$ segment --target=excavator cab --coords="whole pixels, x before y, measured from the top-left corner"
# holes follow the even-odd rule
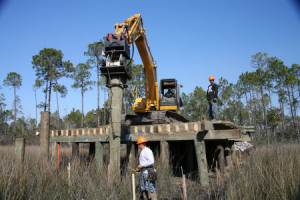
[[[181,106],[181,101],[179,93],[179,88],[176,79],[161,79],[160,82],[160,110],[168,110],[177,112],[179,107]]]

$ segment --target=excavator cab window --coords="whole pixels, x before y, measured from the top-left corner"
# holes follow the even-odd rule
[[[162,79],[160,82],[160,105],[163,106],[176,106],[177,104],[177,80],[175,79]]]
[[[169,89],[165,89],[164,95],[166,98],[170,98],[175,97],[175,94],[174,89],[168,88]]]

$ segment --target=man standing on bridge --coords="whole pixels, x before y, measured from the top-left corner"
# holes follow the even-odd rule
[[[148,142],[145,137],[139,137],[137,141],[138,146],[141,150],[139,158],[139,164],[136,169],[141,171],[141,184],[142,198],[147,199],[147,193],[151,200],[157,200],[157,198],[155,186],[155,181],[157,177],[156,170],[154,167],[154,158],[152,150],[146,146],[146,142]]]
[[[208,87],[207,93],[208,107],[209,120],[217,120],[217,107],[218,89],[218,85],[215,83],[214,82],[215,78],[212,76],[209,77],[210,85]]]

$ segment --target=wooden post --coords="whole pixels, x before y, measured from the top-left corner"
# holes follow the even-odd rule
[[[69,161],[67,169],[68,173],[68,186],[71,186],[71,168],[70,163]]]
[[[50,126],[50,112],[48,111],[43,111],[45,112],[41,112],[40,129],[40,143],[41,153],[45,155],[47,158],[48,160],[49,156],[49,144]]]
[[[72,145],[72,159],[75,159],[79,157],[79,143],[77,142],[73,142]]]
[[[23,164],[24,160],[25,150],[25,138],[16,138],[15,141],[15,157],[16,161],[20,164]]]
[[[182,178],[183,178],[182,188],[183,192],[183,200],[187,200],[186,184],[186,177],[184,173]]]
[[[198,133],[197,137],[194,141],[194,143],[196,155],[198,167],[199,180],[201,185],[204,186],[209,186],[208,168],[207,165],[206,152],[204,139],[205,133]]]
[[[217,159],[218,157],[219,168],[221,173],[224,173],[225,171],[225,163],[224,150],[223,146],[219,145],[218,145],[216,149],[218,150],[218,155]]]
[[[103,170],[103,146],[101,142],[97,141],[96,143],[95,141],[95,157],[96,165],[98,170],[101,171]]]
[[[136,200],[136,196],[135,187],[135,176],[136,175],[132,174],[132,190],[133,196],[133,200]]]

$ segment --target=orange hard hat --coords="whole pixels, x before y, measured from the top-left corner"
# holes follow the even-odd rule
[[[144,137],[139,137],[137,141],[137,144],[141,144],[149,141]]]
[[[214,80],[216,79],[212,76],[209,77],[209,82],[210,80]]]

